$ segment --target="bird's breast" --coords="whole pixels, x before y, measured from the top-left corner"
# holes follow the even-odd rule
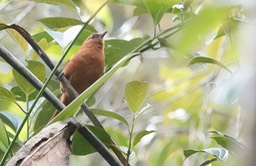
[[[90,55],[86,54],[88,55],[80,56],[76,55],[70,59],[70,60],[64,69],[64,73],[67,77],[71,84],[76,90],[79,94],[81,93],[103,75],[104,69],[104,56]]]

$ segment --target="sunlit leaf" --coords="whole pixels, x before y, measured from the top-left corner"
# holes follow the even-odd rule
[[[72,18],[58,17],[52,17],[48,18],[44,18],[37,20],[46,26],[51,29],[57,29],[66,27],[71,26],[79,25],[83,24],[82,21]]]
[[[0,84],[3,85],[7,85],[11,82],[13,81],[12,71],[12,67],[7,63],[3,61],[0,61],[0,79],[1,77],[0,82]]]
[[[9,100],[15,101],[15,97],[12,93],[12,92],[1,86],[0,87],[0,99]]]
[[[106,117],[110,117],[120,121],[121,122],[122,122],[128,126],[129,126],[129,125],[126,119],[122,116],[114,112],[110,111],[103,110],[97,109],[92,109],[91,111],[96,115],[104,116]]]
[[[70,0],[29,0],[32,1],[39,3],[45,3],[57,5],[61,5],[69,7],[75,9],[75,7],[74,3]]]
[[[77,155],[85,155],[96,152],[95,148],[78,132],[76,131],[72,139],[72,154]],[[87,125],[86,127],[93,133],[97,136],[97,138],[107,146],[111,144],[111,139],[109,135],[102,129],[94,126],[91,126]]]
[[[50,42],[54,39],[45,31],[41,31],[43,32],[40,32],[36,34],[35,34],[32,36],[34,40],[38,42],[42,40],[42,39],[46,39],[47,42]]]
[[[133,142],[133,146],[137,145],[143,137],[156,131],[150,130],[151,131],[145,130],[142,131],[140,131],[135,137]]]
[[[150,84],[137,81],[133,81],[133,82],[128,83],[125,88],[125,98],[128,105],[130,109],[133,113],[136,113],[141,107],[145,100],[146,99],[149,87],[149,85]]]
[[[23,51],[26,56],[27,54],[28,48],[28,44],[26,40],[16,31],[12,29],[8,29],[7,31],[10,35],[16,42],[21,48]]]
[[[189,63],[188,65],[192,65],[196,63],[209,63],[217,65],[225,69],[232,74],[232,71],[230,69],[220,62],[214,59],[209,57],[197,56],[193,58],[192,58]]]
[[[9,144],[8,135],[7,131],[2,120],[1,119],[0,117],[0,136],[1,134],[0,141],[0,148],[2,151],[6,151],[7,148]]]
[[[46,71],[45,67],[42,63],[35,61],[28,61],[27,64],[27,68],[41,81],[43,81],[44,80],[46,75]],[[15,70],[13,68],[13,72],[14,78],[18,85],[23,91],[25,93],[28,95],[32,93],[35,89],[26,79]]]
[[[41,48],[41,49],[45,51],[46,50],[49,48],[52,43],[48,43],[46,39],[44,38],[40,40],[38,44]],[[34,51],[33,50],[32,59],[34,60],[38,59],[39,55]]]

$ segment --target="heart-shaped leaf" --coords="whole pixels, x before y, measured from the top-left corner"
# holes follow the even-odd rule
[[[130,109],[133,113],[136,113],[141,107],[145,100],[146,99],[149,87],[149,84],[147,83],[137,81],[133,81],[133,82],[128,83],[125,88],[125,98],[128,105]]]

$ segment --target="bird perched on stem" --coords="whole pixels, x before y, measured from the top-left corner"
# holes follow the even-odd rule
[[[80,94],[96,81],[98,79],[103,75],[104,71],[104,62],[105,58],[104,53],[104,43],[103,38],[107,32],[108,31],[106,31],[101,34],[97,33],[98,34],[93,34],[88,37],[75,55],[73,55],[64,68],[63,72],[66,77],[70,82],[74,89]],[[60,84],[60,88],[62,92],[61,101],[64,105],[67,105],[72,102],[73,98],[71,97],[61,82]],[[56,110],[50,119],[54,118],[59,112],[60,111]]]

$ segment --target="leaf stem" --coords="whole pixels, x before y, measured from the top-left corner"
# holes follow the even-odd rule
[[[136,121],[135,114],[134,112],[133,114],[132,123],[131,130],[129,132],[129,142],[127,154],[127,161],[125,165],[126,166],[129,164],[129,160],[131,152],[132,143],[133,133],[135,125],[135,119]]]

